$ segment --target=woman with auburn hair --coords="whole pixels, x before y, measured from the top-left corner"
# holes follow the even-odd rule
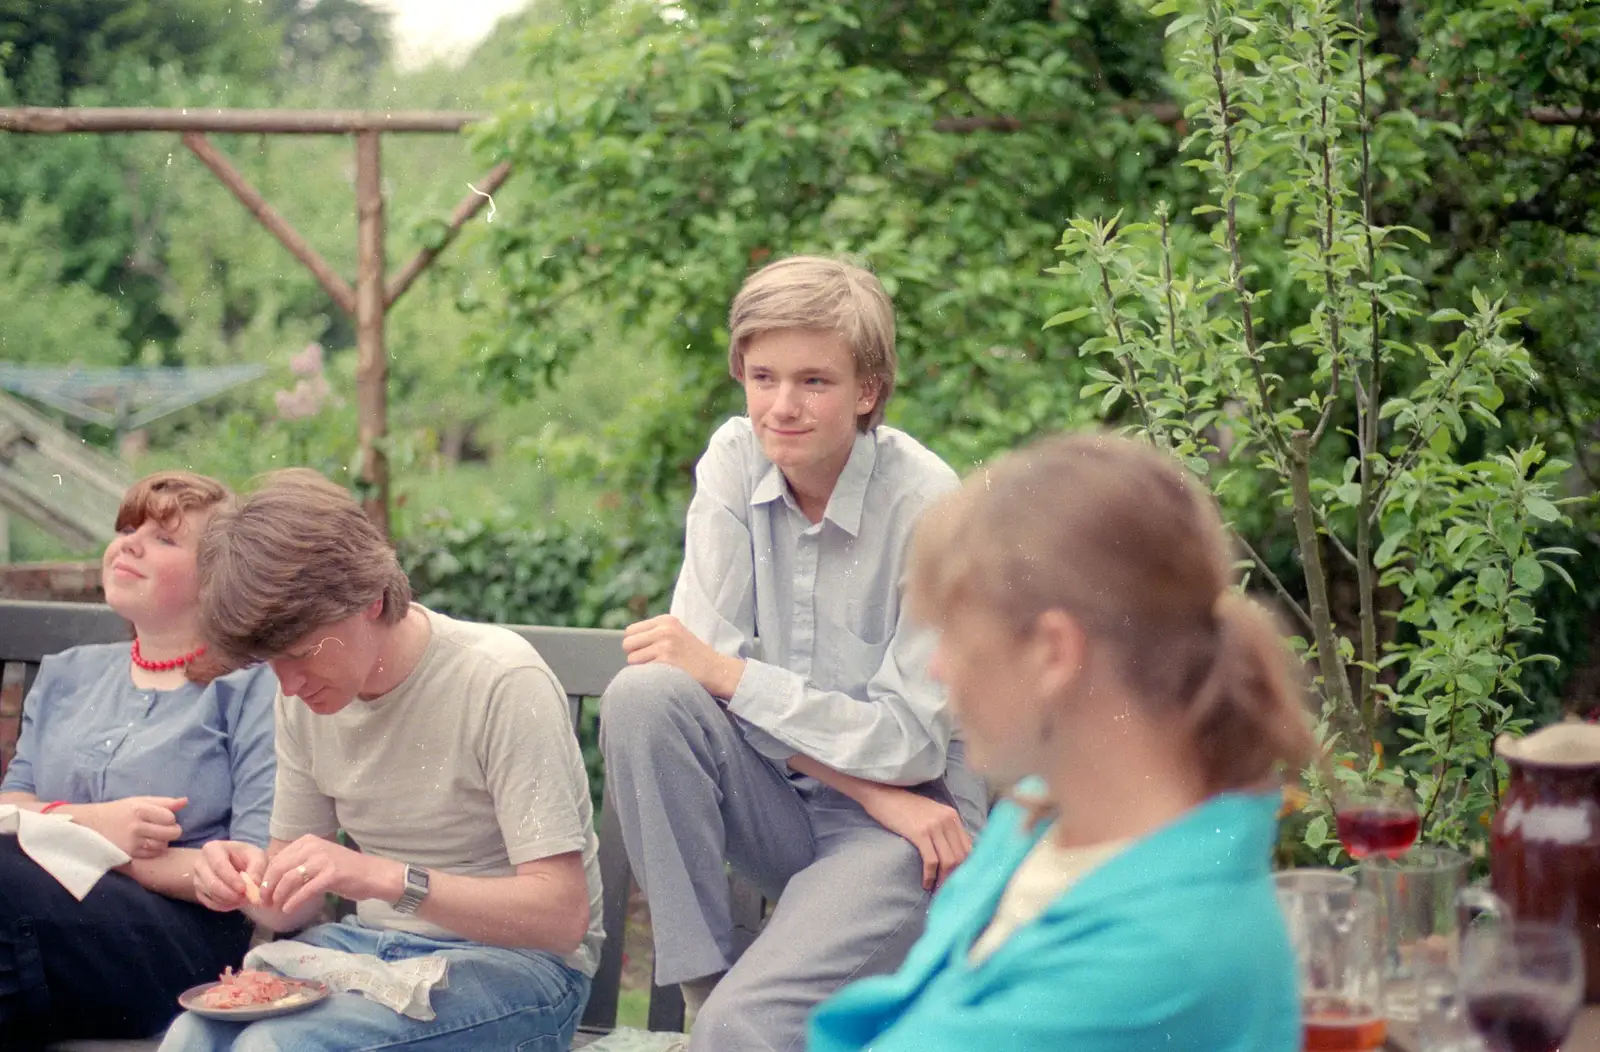
[[[996,809],[978,846],[934,901],[923,937],[898,973],[849,986],[813,1015],[810,1052],[1072,1049],[1076,1052],[1296,1052],[1301,1036],[1295,965],[1271,884],[1270,858],[1282,781],[1312,757],[1313,738],[1288,649],[1266,613],[1234,589],[1228,540],[1214,503],[1175,461],[1143,444],[1099,433],[1049,438],[980,470],[923,520],[913,547],[909,589],[914,611],[942,631],[932,668],[950,691],[974,767],[997,784],[1026,787]]]
[[[191,872],[202,845],[220,837],[265,844],[274,784],[273,702],[277,684],[268,668],[249,669],[210,680],[198,627],[197,543],[211,516],[233,498],[221,483],[189,472],[169,471],[146,476],[126,492],[101,566],[106,602],[134,627],[132,643],[77,646],[44,660],[27,699],[17,751],[0,784],[0,804],[67,816],[98,832],[132,858],[104,876],[81,902],[21,851],[15,837],[0,838],[0,1030],[6,1048],[29,1047],[65,1038],[135,1038],[159,1033],[177,1013],[176,995],[242,960],[252,929],[239,915],[220,915],[196,904]]]

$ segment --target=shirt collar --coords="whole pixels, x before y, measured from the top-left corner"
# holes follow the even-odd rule
[[[875,430],[857,433],[849,458],[834,487],[824,517],[854,537],[859,531],[867,487],[875,466],[877,449],[876,434]],[[792,502],[788,487],[780,469],[769,461],[764,472],[754,485],[750,502],[752,506],[783,499]]]
[[[875,430],[857,433],[850,456],[836,483],[823,517],[855,537],[859,531],[867,487],[875,466],[877,447]]]

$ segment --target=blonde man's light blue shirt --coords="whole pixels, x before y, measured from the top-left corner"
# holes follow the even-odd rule
[[[745,671],[728,705],[754,748],[778,763],[803,753],[839,771],[882,783],[912,786],[944,775],[953,722],[943,692],[927,674],[933,634],[909,620],[902,595],[908,548],[916,523],[929,504],[958,485],[956,473],[937,456],[900,430],[884,426],[858,435],[821,520],[813,524],[801,511],[782,473],[763,453],[748,418],[738,417],[718,428],[696,469],[697,488],[688,513],[685,559],[670,609],[688,629],[722,653],[746,660]]]

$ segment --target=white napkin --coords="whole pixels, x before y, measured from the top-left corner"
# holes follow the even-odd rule
[[[335,991],[358,993],[409,1018],[430,1022],[437,1016],[431,1005],[431,991],[448,986],[446,957],[435,955],[392,961],[365,954],[356,954],[281,938],[250,949],[242,962],[245,969],[267,968],[291,978],[319,980]]]
[[[77,900],[82,901],[106,872],[131,861],[130,857],[96,830],[76,824],[69,815],[43,814],[7,804],[0,806],[0,835],[17,835],[22,851],[66,888]]]
[[[688,1045],[688,1035],[679,1033],[642,1031],[619,1026],[586,1046],[586,1052],[675,1052],[686,1052]]]

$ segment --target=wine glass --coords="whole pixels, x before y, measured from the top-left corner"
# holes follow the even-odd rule
[[[1582,1003],[1584,984],[1583,950],[1580,941],[1572,930],[1542,923],[1503,921],[1469,932],[1462,949],[1461,990],[1470,1024],[1493,1052],[1557,1052],[1568,1035]]]
[[[1420,815],[1415,795],[1407,786],[1384,783],[1376,783],[1358,788],[1338,788],[1334,792],[1336,835],[1349,854],[1357,860],[1375,855],[1395,857],[1405,853],[1416,841],[1420,830]]]

